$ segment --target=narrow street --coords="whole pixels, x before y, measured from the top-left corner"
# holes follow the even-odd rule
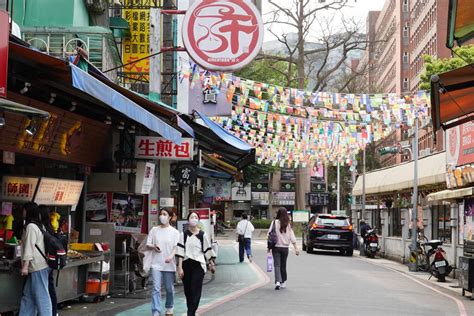
[[[273,287],[273,275],[269,273],[271,280],[268,284],[238,298],[223,304],[209,311],[204,315],[462,315],[456,301],[436,291],[440,291],[445,294],[457,299],[465,306],[468,315],[474,315],[474,303],[454,293],[435,287],[435,291],[419,283],[420,281],[408,278],[405,274],[388,269],[380,265],[381,259],[366,260],[356,255],[352,258],[344,257],[328,252],[309,254],[303,252],[298,258],[291,252],[288,262],[288,288],[276,292]],[[255,254],[255,261],[264,272],[265,270],[265,246],[263,241],[257,241],[254,246]],[[431,286],[427,281],[422,283]]]

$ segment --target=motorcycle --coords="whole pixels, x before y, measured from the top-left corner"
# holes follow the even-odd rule
[[[374,258],[377,253],[380,249],[378,242],[378,237],[375,231],[375,229],[371,229],[369,230],[368,230],[365,236],[364,249],[366,256],[370,258]]]
[[[447,259],[446,254],[442,247],[443,241],[439,240],[432,240],[425,243],[425,245],[432,248],[427,252],[427,256],[429,260],[431,277],[433,276],[437,278],[439,282],[444,282],[447,275],[452,271],[452,267],[449,263]]]

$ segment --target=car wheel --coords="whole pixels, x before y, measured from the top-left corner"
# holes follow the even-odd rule
[[[306,251],[309,255],[310,254],[314,253],[313,248],[311,245],[306,245]]]
[[[348,256],[353,256],[353,249],[349,249],[345,251],[347,252],[345,254]]]

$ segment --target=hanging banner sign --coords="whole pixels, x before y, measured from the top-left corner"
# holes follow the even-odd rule
[[[23,201],[25,202],[32,201],[35,190],[38,183],[39,178],[19,177],[4,176],[2,183],[2,200],[9,201]]]
[[[455,167],[464,165],[474,163],[474,122],[467,122],[465,123],[447,130],[446,133],[446,154],[447,164],[451,167]]]
[[[38,204],[50,205],[68,205],[75,206],[78,202],[81,195],[82,190],[83,186],[83,181],[69,180],[56,179],[50,178],[41,178],[37,192],[33,201]]]
[[[139,136],[135,136],[135,158],[148,159],[171,160],[192,160],[193,156],[194,140],[191,138],[183,138],[180,146],[164,138],[159,137]]]
[[[242,68],[253,60],[259,52],[263,42],[264,32],[261,14],[252,2],[241,0],[203,0],[194,2],[189,8],[184,18],[182,33],[184,44],[189,55],[196,63],[209,70],[232,71]]]
[[[7,12],[0,10],[0,97],[5,98],[7,97],[7,85],[8,69],[9,35],[10,26],[9,23],[9,16]]]

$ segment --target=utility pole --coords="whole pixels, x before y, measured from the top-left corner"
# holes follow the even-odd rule
[[[417,272],[417,258],[416,254],[417,246],[417,224],[418,202],[418,180],[417,182],[418,174],[418,129],[419,125],[418,120],[418,111],[416,108],[415,113],[415,126],[413,146],[412,154],[414,166],[414,172],[413,195],[412,220],[412,239],[411,250],[414,255],[414,261],[409,263],[409,271],[413,272]]]
[[[363,164],[362,168],[363,173],[362,178],[362,219],[365,219],[366,205],[366,194],[365,190],[366,188],[365,184],[366,170],[366,145],[363,149]]]
[[[340,207],[340,164],[339,159],[338,157],[337,164],[337,210],[339,213]]]
[[[305,49],[304,30],[304,0],[299,0],[298,8],[297,10],[299,11],[297,24],[298,26],[298,53],[297,57],[298,63],[297,62],[298,72],[298,89],[305,89],[305,54],[304,47]],[[305,197],[307,180],[307,166],[305,167],[299,166],[296,171],[295,196],[295,210],[306,210],[306,201]]]

